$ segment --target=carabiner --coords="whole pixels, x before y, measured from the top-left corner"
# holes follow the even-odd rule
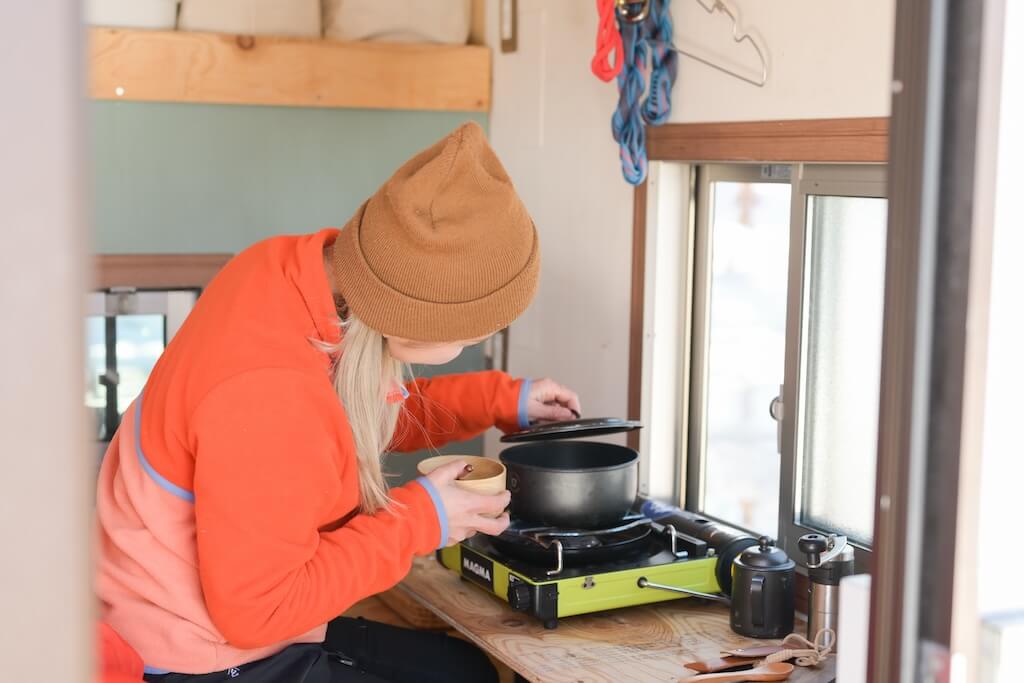
[[[619,15],[623,20],[629,23],[641,23],[646,19],[649,13],[650,5],[650,0],[630,1],[632,0],[616,0],[616,8]],[[631,13],[627,6],[641,4],[640,10],[635,14]]]

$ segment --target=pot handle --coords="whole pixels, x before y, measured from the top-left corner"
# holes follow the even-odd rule
[[[752,577],[751,585],[752,624],[755,626],[764,626],[765,600],[766,597],[764,587],[765,577],[762,573]]]

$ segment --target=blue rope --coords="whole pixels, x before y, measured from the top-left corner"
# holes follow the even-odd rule
[[[643,119],[653,125],[660,125],[668,119],[671,111],[671,91],[677,76],[678,57],[675,51],[671,49],[672,41],[673,25],[668,9],[668,0],[651,0],[649,16],[650,28],[647,38],[651,51],[652,68],[651,72],[649,93],[643,104]]]
[[[646,60],[647,47],[645,42],[640,36],[640,25],[619,20],[623,41],[623,68],[617,77],[617,82],[620,94],[618,105],[612,117],[612,130],[613,136],[620,146],[620,158],[623,176],[631,184],[636,185],[642,182],[646,176],[647,166],[644,123],[640,111],[639,103],[645,88],[643,70]]]
[[[617,78],[620,95],[617,107],[612,117],[612,135],[620,146],[620,159],[624,178],[633,185],[642,184],[647,174],[645,122],[658,126],[668,119],[671,109],[670,95],[677,73],[677,56],[670,48],[672,40],[672,24],[668,9],[669,0],[650,0],[648,16],[642,22],[633,23],[617,18],[623,41],[623,68]],[[644,74],[647,65],[649,52],[651,64],[650,88],[646,98],[642,99],[646,86]]]

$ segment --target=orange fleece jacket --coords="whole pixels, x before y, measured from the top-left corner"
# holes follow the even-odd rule
[[[439,506],[426,483],[414,482],[391,490],[397,505],[375,515],[358,514],[358,475],[352,434],[330,379],[330,358],[310,340],[338,341],[337,319],[320,253],[338,233],[329,229],[313,235],[276,238],[258,244],[234,258],[212,282],[155,367],[137,406],[138,424],[128,419],[110,447],[96,500],[100,537],[97,586],[107,619],[142,656],[150,670],[197,672],[218,670],[264,656],[295,638],[303,639],[357,601],[393,586],[408,572],[413,556],[427,554],[443,543]],[[396,433],[395,450],[413,450],[470,438],[495,425],[506,431],[519,429],[519,402],[526,385],[499,372],[478,372],[411,382]]]

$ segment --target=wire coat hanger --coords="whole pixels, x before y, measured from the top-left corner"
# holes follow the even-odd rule
[[[749,42],[759,57],[761,65],[761,76],[759,81],[743,74],[729,69],[700,56],[680,48],[674,44],[670,47],[674,51],[689,57],[712,68],[758,87],[762,87],[766,84],[768,76],[767,61],[761,48],[748,32],[741,33],[736,15],[722,0],[715,0],[710,7],[701,0],[695,0],[707,13],[712,14],[717,10],[727,15],[732,20],[732,38],[735,43]]]
[[[766,84],[768,76],[768,68],[764,52],[754,39],[746,32],[740,33],[738,21],[735,13],[721,0],[714,0],[710,6],[702,0],[694,0],[710,15],[719,10],[732,20],[732,38],[735,43],[749,42],[759,57],[761,65],[761,78],[757,80],[716,63],[689,51],[681,49],[673,43],[669,46],[673,51],[686,56],[721,72],[761,88]],[[617,9],[623,19],[633,23],[638,23],[647,18],[650,0],[642,0],[642,2],[632,2],[628,0],[616,0]],[[632,14],[626,6],[637,3],[642,6],[638,12]]]

